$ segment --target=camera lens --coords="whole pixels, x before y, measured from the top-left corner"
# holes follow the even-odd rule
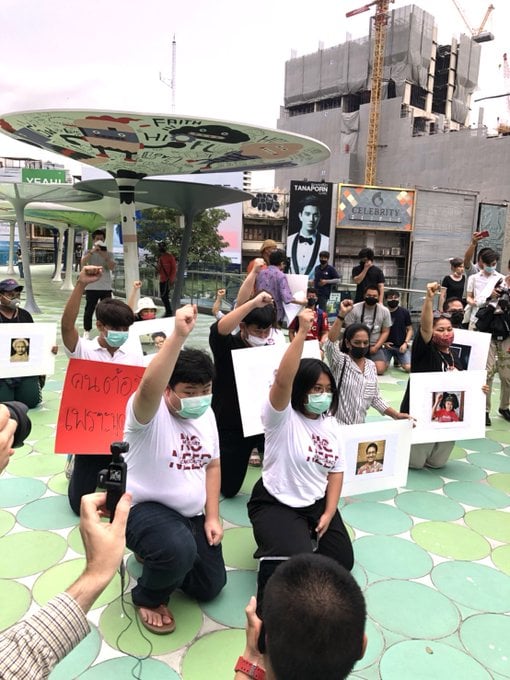
[[[17,422],[17,426],[14,437],[13,448],[18,448],[23,446],[25,438],[29,436],[32,426],[31,422],[27,414],[28,408],[24,403],[17,401],[11,401],[3,403],[9,411],[10,418],[15,420]]]

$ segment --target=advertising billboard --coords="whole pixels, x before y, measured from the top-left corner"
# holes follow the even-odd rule
[[[319,252],[330,250],[330,231],[332,192],[333,184],[324,182],[312,182],[304,181],[291,181],[290,189],[287,246],[287,253],[290,263],[289,274],[304,274],[313,278],[314,269],[319,263]]]
[[[413,220],[415,192],[409,189],[340,184],[338,189],[337,228],[348,228],[411,231],[413,227]]]

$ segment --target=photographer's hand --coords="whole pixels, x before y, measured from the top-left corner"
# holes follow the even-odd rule
[[[124,494],[117,504],[114,520],[111,524],[103,522],[101,518],[105,515],[103,508],[106,502],[106,493],[102,492],[82,496],[80,512],[80,531],[85,548],[86,566],[82,575],[67,590],[68,594],[72,596],[86,613],[100,594],[113,578],[122,560],[125,547],[125,531],[131,503],[131,494]]]
[[[11,419],[9,411],[5,405],[0,404],[0,473],[7,467],[10,457],[14,452],[12,445],[14,438],[14,434],[18,425],[15,420]]]

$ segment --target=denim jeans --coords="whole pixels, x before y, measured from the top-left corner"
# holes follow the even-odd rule
[[[167,604],[173,591],[178,588],[191,597],[204,601],[212,599],[220,592],[226,582],[226,575],[221,546],[209,546],[204,530],[204,515],[188,518],[184,517],[174,510],[158,502],[142,502],[131,508],[127,524],[126,537],[127,546],[144,560],[142,574],[132,592],[132,597],[134,605],[155,608],[162,604]]]

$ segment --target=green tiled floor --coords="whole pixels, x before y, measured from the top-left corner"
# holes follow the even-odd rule
[[[353,538],[356,561],[354,574],[366,594],[369,617],[367,628],[370,645],[351,677],[369,680],[456,679],[492,679],[510,678],[510,446],[510,428],[496,413],[486,439],[458,442],[448,465],[442,471],[411,471],[407,488],[342,500],[342,513]],[[232,667],[244,644],[244,607],[255,588],[254,542],[246,512],[247,497],[260,472],[251,468],[238,498],[221,501],[221,511],[225,524],[224,555],[229,570],[227,587],[215,601],[201,607],[178,592],[171,601],[178,628],[172,636],[155,636],[144,631],[145,640],[134,620],[128,592],[141,567],[131,556],[127,561],[130,580],[123,608],[120,598],[120,578],[115,578],[89,614],[93,630],[75,651],[52,672],[52,680],[142,677],[151,680],[226,680],[233,677]],[[59,399],[67,361],[60,348],[55,375],[48,378],[41,407],[30,412],[34,428],[25,446],[17,451],[0,482],[0,630],[8,626],[70,583],[83,566],[83,549],[76,519],[67,506],[64,457],[52,454]],[[34,273],[34,288],[43,313],[36,320],[58,321],[68,295],[50,280],[51,269],[40,265]],[[380,380],[383,395],[397,407],[406,381],[402,373],[392,370]],[[201,315],[192,338],[194,346],[205,347],[211,317]],[[127,653],[141,657],[139,665]]]

